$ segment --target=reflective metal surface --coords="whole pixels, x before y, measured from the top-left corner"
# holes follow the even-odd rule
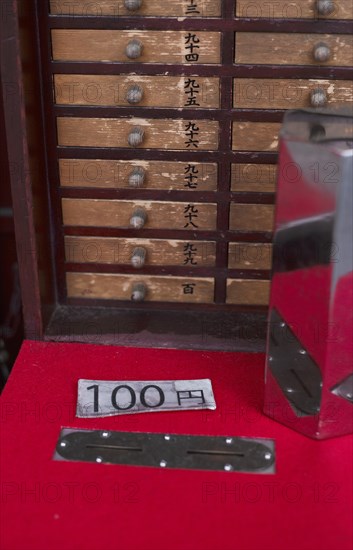
[[[285,117],[282,129],[278,172],[276,218],[273,251],[273,266],[268,337],[265,402],[265,412],[273,418],[311,437],[322,438],[353,432],[353,413],[350,378],[353,368],[353,182],[353,112],[337,113],[330,111],[299,110],[289,112]]]
[[[59,460],[94,462],[105,464],[113,464],[170,468],[204,470],[219,470],[229,472],[244,472],[262,474],[275,473],[275,456],[274,441],[266,439],[252,439],[228,436],[224,437],[196,436],[188,435],[107,431],[89,430],[77,430],[64,428],[61,432],[56,448],[54,459]]]

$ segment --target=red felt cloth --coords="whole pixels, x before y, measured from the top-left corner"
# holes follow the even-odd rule
[[[352,550],[352,437],[348,436],[324,441],[312,441],[262,415],[264,355],[123,348],[68,344],[53,344],[25,342],[1,400],[2,443],[1,452],[1,496],[3,511],[1,522],[1,550]],[[276,439],[277,475],[255,475],[235,473],[184,471],[84,463],[54,462],[52,456],[62,426],[95,429],[267,437]],[[202,411],[146,414],[91,420],[75,418],[77,379],[82,378],[120,380],[185,379],[211,377],[218,407],[216,411]]]

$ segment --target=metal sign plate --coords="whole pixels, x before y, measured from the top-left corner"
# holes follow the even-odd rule
[[[139,433],[93,430],[79,430],[64,428],[61,432],[56,448],[54,460],[94,462],[99,463],[181,469],[210,470],[233,472],[243,472],[263,474],[270,474],[275,472],[275,454],[274,441],[267,439],[254,439],[235,437],[218,437],[151,433]]]

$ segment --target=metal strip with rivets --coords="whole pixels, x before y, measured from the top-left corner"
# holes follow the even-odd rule
[[[92,418],[144,412],[173,411],[203,409],[217,409],[210,379],[190,380],[134,381],[112,381],[79,379],[78,384],[78,398],[76,416],[83,418]]]
[[[275,474],[275,448],[274,441],[269,439],[248,438],[228,436],[202,436],[156,433],[141,433],[93,430],[77,430],[69,428],[63,428],[60,434],[54,458],[56,460],[92,462],[103,464],[113,464],[178,469],[207,470],[264,474]]]

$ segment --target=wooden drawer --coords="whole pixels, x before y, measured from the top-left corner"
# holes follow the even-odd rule
[[[227,279],[227,303],[230,304],[258,306],[265,306],[269,304],[270,286],[270,281],[263,280]]]
[[[59,74],[54,76],[55,98],[56,103],[61,105],[112,106],[121,106],[175,108],[219,108],[220,104],[219,91],[219,78],[207,78],[195,76],[185,77],[153,76],[142,76],[76,75]]]
[[[141,228],[151,229],[206,230],[216,230],[217,205],[209,203],[159,202],[115,200],[75,199],[63,198],[62,202],[63,220],[64,225],[71,226],[104,227],[132,228],[131,219],[138,209],[142,209],[146,215],[146,220]]]
[[[232,146],[233,150],[244,151],[266,151],[277,152],[279,141],[279,132],[281,127],[280,123],[247,122],[242,122],[234,121],[232,128]]]
[[[134,255],[137,247],[144,249],[146,253],[144,264],[139,266],[174,266],[197,267],[211,267],[215,266],[216,243],[211,241],[192,241],[149,239],[131,239],[100,237],[87,237],[65,236],[65,258],[68,263],[85,263],[120,264],[136,266]]]
[[[118,17],[131,16],[135,17],[139,16],[170,17],[220,17],[221,13],[221,0],[150,0],[142,2],[140,7],[136,9],[126,9],[124,0],[101,0],[98,2],[89,2],[86,0],[50,0],[50,10],[52,14],[57,15],[86,16],[109,16]],[[134,4],[138,5],[138,1]]]
[[[140,160],[132,161],[65,159],[59,159],[60,182],[61,186],[66,187],[113,188],[136,188],[137,192],[139,187],[147,189],[175,190],[192,191],[217,191],[217,163],[194,163],[150,161]]]
[[[52,52],[54,60],[61,61],[129,62],[148,63],[181,64],[211,64],[220,63],[220,33],[199,31],[159,31],[101,30],[53,29],[52,34]]]
[[[215,121],[203,120],[190,121],[186,120],[175,120],[128,118],[121,118],[117,119],[62,117],[57,117],[58,144],[62,146],[118,148],[125,147],[195,151],[196,150],[217,150],[219,138],[219,123]]]
[[[256,243],[238,242],[229,244],[229,256],[228,267],[231,269],[267,270],[271,270],[272,260],[272,245],[268,243]]]
[[[136,284],[143,284],[146,290],[145,301],[157,301],[195,303],[212,303],[214,300],[214,278],[193,278],[162,276],[124,275],[112,274],[82,273],[75,273],[71,272],[66,274],[67,292],[69,298],[86,298],[120,300],[130,300]]]
[[[273,164],[240,164],[232,164],[231,175],[231,190],[235,192],[250,192],[271,193],[275,192],[277,172],[277,165]]]
[[[284,20],[301,18],[306,19],[353,19],[353,4],[351,0],[341,0],[332,2],[332,11],[328,13],[319,13],[316,1],[297,0],[288,2],[288,0],[273,0],[264,2],[263,0],[237,0],[236,5],[236,17],[249,18],[284,19]]]
[[[352,58],[353,36],[345,34],[336,35],[322,34],[286,33],[256,32],[240,32],[236,34],[235,62],[241,64],[251,64],[308,65],[351,66]],[[314,56],[314,52],[321,44],[325,45],[327,55],[316,60]]]
[[[339,80],[334,81],[317,79],[256,79],[240,78],[234,80],[234,108],[261,109],[287,109],[307,107],[316,107],[335,106],[341,104],[353,103],[353,85],[352,81],[346,80],[343,81]]]
[[[270,232],[273,230],[274,220],[274,205],[260,204],[243,204],[231,203],[230,208],[230,222],[229,224],[230,230],[247,231],[259,231]]]

